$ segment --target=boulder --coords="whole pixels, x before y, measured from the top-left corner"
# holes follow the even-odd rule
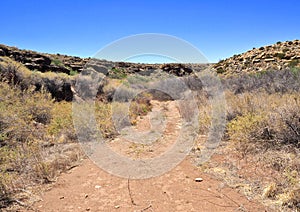
[[[0,56],[6,56],[5,51],[2,49],[0,49]]]

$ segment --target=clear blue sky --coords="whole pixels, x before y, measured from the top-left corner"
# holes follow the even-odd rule
[[[284,1],[272,0],[224,0],[217,1],[211,0],[185,1],[153,0],[125,1],[67,0],[2,0],[0,4],[1,18],[0,43],[43,52],[68,54],[86,57],[94,55],[99,49],[116,40],[126,36],[143,33],[161,33],[176,36],[189,42],[202,51],[211,63],[219,60],[247,50],[281,41],[300,39],[300,0],[288,0]]]

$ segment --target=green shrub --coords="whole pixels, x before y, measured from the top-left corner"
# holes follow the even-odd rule
[[[62,66],[64,67],[64,65],[62,61],[60,59],[54,58],[53,60],[52,58],[51,65]]]
[[[109,72],[109,76],[114,79],[123,79],[127,77],[127,73],[126,75],[125,70],[117,68],[111,68],[113,69]]]
[[[273,56],[280,58],[278,59],[283,59],[285,57],[285,53],[282,53],[278,52],[280,53],[275,53],[275,55]]]
[[[78,74],[78,71],[71,69],[70,70],[70,76],[74,76]]]
[[[226,72],[222,67],[218,67],[220,68],[217,68],[217,72],[218,74],[222,74]]]

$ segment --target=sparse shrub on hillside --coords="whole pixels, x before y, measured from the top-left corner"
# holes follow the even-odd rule
[[[51,65],[61,66],[64,66],[63,62],[59,59],[55,58],[53,60],[52,58]]]
[[[297,66],[300,62],[298,59],[294,59],[289,62],[289,67],[291,67],[292,68]]]
[[[113,69],[109,72],[109,76],[114,79],[123,79],[127,77],[127,75],[125,71],[125,70],[118,68],[111,68]]]
[[[278,52],[280,53],[275,53],[274,56],[280,58],[278,59],[283,59],[285,57],[285,53],[282,53]]]
[[[54,98],[58,101],[66,100],[67,101],[71,101],[73,97],[73,94],[71,90],[71,86],[74,82],[73,83],[74,79],[66,74],[62,73],[44,72],[46,73],[36,72],[31,71],[21,64],[12,60],[9,58],[2,57],[2,62],[0,62],[0,77],[4,80],[11,84],[16,84],[23,90],[30,88],[34,88],[36,92],[44,89],[50,92],[53,98]]]
[[[78,71],[77,71],[70,69],[70,76],[74,76],[78,74]]]
[[[283,93],[295,91],[300,91],[300,72],[296,70],[289,70],[275,71],[269,70],[262,72],[258,72],[254,74],[248,75],[250,74],[244,74],[237,76],[232,76],[222,80],[224,88],[234,92],[234,94],[238,94],[246,92],[250,92],[265,91],[270,94],[275,93]]]
[[[218,74],[222,74],[226,72],[223,68],[219,67],[218,69],[217,67],[217,72]]]

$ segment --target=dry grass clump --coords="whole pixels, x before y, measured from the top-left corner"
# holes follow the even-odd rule
[[[116,130],[115,129],[114,124],[112,120],[112,108],[111,103],[105,103],[98,101],[96,102],[95,103],[95,116],[101,133],[104,138],[112,138],[116,136],[117,134]]]
[[[76,139],[75,131],[73,127],[72,110],[72,105],[70,102],[62,101],[60,102],[56,102],[51,109],[51,113],[52,117],[51,121],[47,126],[47,130],[48,134],[55,138],[60,137],[59,142],[61,142],[64,140],[73,141],[77,140]],[[65,138],[62,140],[63,136]]]

